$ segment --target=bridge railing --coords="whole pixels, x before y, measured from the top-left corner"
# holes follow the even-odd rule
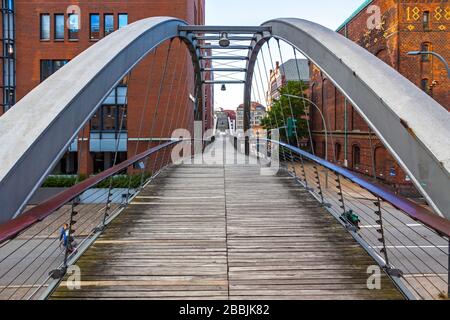
[[[130,203],[141,188],[159,174],[166,165],[170,164],[171,148],[180,142],[180,140],[171,140],[150,149],[81,182],[67,189],[38,205],[30,208],[19,217],[5,224],[0,226],[0,300],[38,299],[49,291],[49,284],[57,282],[68,272],[72,272],[71,266],[76,260],[93,242],[100,235],[102,230]],[[133,176],[122,175],[131,169],[139,174]],[[66,232],[62,228],[67,224]]]
[[[293,146],[280,142],[280,157],[287,170],[348,229],[355,239],[361,243],[383,269],[409,298],[424,299],[448,299],[449,285],[449,253],[450,221],[434,214],[426,207],[396,194],[388,188],[361,175],[324,160]]]
[[[252,138],[250,143],[259,146],[250,150],[267,150],[267,154],[259,152],[258,156],[270,159],[272,145],[278,145],[281,165],[327,209],[350,233],[366,250],[374,258],[381,270],[387,273],[406,296],[411,299],[448,299],[449,285],[449,255],[450,221],[433,214],[427,206],[416,203],[397,194],[382,184],[372,181],[366,177],[311,154],[299,148],[282,142],[256,138]],[[236,148],[243,153],[242,138],[229,137]]]

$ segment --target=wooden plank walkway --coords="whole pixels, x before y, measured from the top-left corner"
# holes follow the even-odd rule
[[[338,222],[292,179],[283,173],[270,177],[260,175],[259,167],[248,165],[223,165],[182,165],[168,169],[140,194],[138,198],[110,225],[104,233],[77,263],[82,273],[82,290],[67,290],[64,282],[53,294],[52,299],[309,299],[402,299],[401,295],[387,277],[383,273],[381,290],[367,290],[368,266],[376,264]],[[227,143],[227,153],[232,148]]]

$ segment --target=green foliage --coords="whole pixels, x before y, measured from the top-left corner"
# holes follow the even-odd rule
[[[97,188],[109,188],[111,182],[112,180],[112,188],[128,188],[129,186],[134,189],[140,186],[141,182],[141,174],[137,175],[118,175],[104,180],[94,187]],[[87,176],[81,174],[77,182],[77,176],[67,175],[68,176],[60,175],[57,176],[51,176],[47,178],[41,187],[48,188],[68,188],[73,186],[77,183],[81,182],[87,179]],[[142,181],[146,181],[152,175],[148,174],[145,174]]]
[[[306,88],[305,84],[301,81],[288,81],[287,85],[280,89],[280,97],[278,100],[274,100],[270,110],[269,109],[266,116],[262,121],[262,126],[267,130],[283,128],[279,130],[281,140],[294,145],[296,144],[296,133],[299,139],[301,139],[308,136],[307,125],[307,121],[304,119],[305,113],[309,106],[308,101],[299,98],[284,96],[289,95],[306,98],[304,92]],[[287,122],[291,120],[291,124]]]

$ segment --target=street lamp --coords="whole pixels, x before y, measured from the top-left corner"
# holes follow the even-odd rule
[[[298,96],[289,94],[282,94],[282,96],[287,96],[285,97],[300,99],[308,102],[316,108],[320,115],[322,119],[324,128],[325,136],[325,160],[328,161],[328,134],[326,122],[325,118],[322,112],[318,106],[311,100],[302,96]],[[328,188],[328,170],[324,170],[325,176],[325,187]],[[310,138],[312,144],[312,135]],[[309,123],[308,121],[308,125],[309,127]]]
[[[450,68],[448,63],[443,56],[435,52],[431,51],[411,51],[406,54],[412,56],[425,55],[432,55],[438,58],[444,65],[446,69],[448,76],[449,80],[450,78]]]
[[[328,134],[325,117],[320,109],[314,102],[307,98],[299,96],[288,94],[282,94],[282,96],[287,96],[285,97],[300,99],[304,100],[308,102],[316,108],[320,115],[322,119],[325,133],[325,160],[329,161],[328,160]]]

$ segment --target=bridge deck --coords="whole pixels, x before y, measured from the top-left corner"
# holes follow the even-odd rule
[[[53,294],[52,299],[284,299],[402,299],[401,295],[388,278],[383,273],[381,290],[367,290],[367,267],[376,264],[336,220],[296,183],[285,174],[269,177],[260,175],[258,166],[244,165],[183,165],[168,169],[140,194],[135,200],[107,229],[104,233],[77,263],[82,273],[82,290],[69,291],[63,283]]]

